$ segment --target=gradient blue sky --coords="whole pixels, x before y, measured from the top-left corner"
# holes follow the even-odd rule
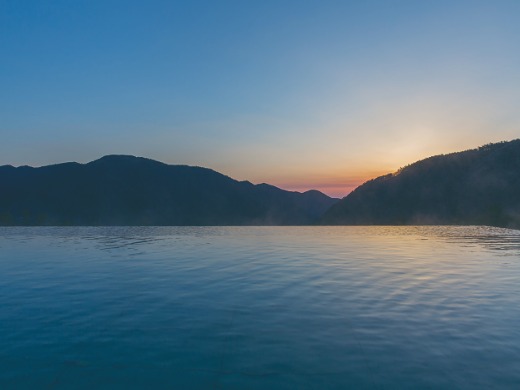
[[[299,190],[318,188],[331,195],[342,196],[368,178],[393,171],[404,165],[426,156],[471,148],[490,142],[520,137],[520,1],[418,1],[118,1],[47,1],[0,0],[0,164],[39,165],[73,160],[85,163],[106,154],[135,154],[171,163],[207,166],[240,180],[271,183],[283,188]]]

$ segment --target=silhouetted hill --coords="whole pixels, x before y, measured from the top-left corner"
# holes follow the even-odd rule
[[[37,168],[4,166],[0,167],[0,225],[293,225],[314,223],[336,200],[316,191],[302,193],[285,191],[265,184],[255,185],[248,182],[239,182],[212,170],[200,167],[169,165],[149,159],[130,156],[110,155],[87,164],[65,163]]]
[[[486,145],[478,149],[427,158],[401,169],[397,173],[379,177],[364,184],[329,209],[322,218],[321,224],[369,225],[434,224],[477,224],[520,228],[520,140],[514,141]]]

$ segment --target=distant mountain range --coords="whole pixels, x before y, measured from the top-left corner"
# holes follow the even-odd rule
[[[487,225],[520,228],[520,139],[514,141],[491,144],[472,150],[427,158],[387,175],[368,181],[340,201],[315,190],[302,193],[286,191],[267,184],[254,185],[246,181],[241,182],[206,168],[166,164],[145,158],[116,155],[107,156],[87,164],[65,163],[37,168],[0,166],[0,225],[308,225],[312,224],[333,225],[385,225],[434,224]]]
[[[390,225],[435,224],[488,225],[494,226],[520,228],[520,140],[491,144],[472,150],[427,158],[401,169],[395,173],[379,177],[363,184],[328,210],[321,220],[321,224],[332,225]]]
[[[267,184],[254,185],[246,181],[239,182],[212,170],[198,167],[165,164],[149,159],[131,156],[111,155],[86,164],[66,163],[35,168],[24,166],[20,167],[0,166],[0,225],[304,225],[316,223],[323,213],[338,200],[314,190],[302,193],[286,191]]]

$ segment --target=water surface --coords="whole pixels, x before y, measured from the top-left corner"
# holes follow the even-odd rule
[[[123,389],[144,388],[167,389],[431,389],[520,388],[520,231],[482,227],[224,227],[112,228],[0,228],[0,389]]]

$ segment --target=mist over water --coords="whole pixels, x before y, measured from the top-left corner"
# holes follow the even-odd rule
[[[519,388],[520,378],[520,231],[483,227],[212,227],[0,228],[0,389],[115,389],[150,388],[165,389],[316,389]]]

